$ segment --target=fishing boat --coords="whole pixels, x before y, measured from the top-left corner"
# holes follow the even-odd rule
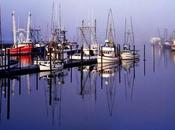
[[[82,26],[78,28],[80,33],[80,36],[78,37],[82,38],[80,40],[80,44],[82,45],[81,52],[78,52],[71,56],[73,57],[70,57],[74,60],[81,60],[81,59],[85,60],[92,59],[97,59],[97,57],[99,49],[99,45],[97,44],[96,33],[96,20],[94,20],[91,22],[90,22],[83,20],[82,22]]]
[[[127,21],[125,18],[125,26],[124,41],[123,50],[121,52],[120,56],[122,60],[128,60],[139,59],[139,57],[140,57],[138,53],[135,49],[134,47],[133,51],[130,47],[132,45],[134,45],[134,34],[132,22],[132,18],[130,18],[131,23],[130,28],[127,29]]]
[[[97,62],[100,63],[114,63],[118,61],[119,61],[119,56],[117,55],[115,41],[115,32],[113,18],[112,14],[112,10],[110,9],[108,16],[108,19],[106,33],[106,38],[104,46],[102,46],[98,56],[97,57]]]
[[[101,49],[100,53],[97,57],[97,62],[100,63],[111,63],[119,61],[119,58],[116,53],[116,46],[111,41],[107,40],[105,41],[105,45],[101,47]]]
[[[11,55],[12,54],[26,54],[31,52],[33,47],[32,41],[31,41],[30,37],[31,21],[31,13],[29,12],[28,20],[27,25],[27,30],[23,29],[18,29],[17,31],[16,27],[15,14],[15,12],[12,13],[13,25],[13,35],[14,45],[6,51],[11,50],[9,51]]]
[[[128,49],[130,48],[126,45],[124,45],[123,50],[121,52],[121,59],[124,60],[130,60],[139,59],[140,57],[140,55],[136,52],[138,51],[134,50]]]

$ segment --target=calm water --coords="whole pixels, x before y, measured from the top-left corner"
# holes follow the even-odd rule
[[[98,65],[75,68],[65,70],[61,73],[56,73],[55,76],[49,77],[47,73],[42,73],[29,75],[25,75],[20,77],[14,77],[14,79],[1,79],[0,108],[0,130],[7,130],[64,130],[166,130],[174,130],[175,126],[174,122],[175,118],[175,101],[174,97],[175,93],[175,72],[174,74],[175,66],[175,52],[171,52],[170,50],[166,49],[155,48],[154,50],[148,45],[146,48],[146,62],[143,61],[143,45],[140,49],[141,59],[138,63],[133,64],[132,62],[122,62],[121,66],[117,65],[113,65],[105,67],[103,73],[99,70],[102,68]]]

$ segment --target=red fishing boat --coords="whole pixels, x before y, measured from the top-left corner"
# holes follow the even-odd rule
[[[13,47],[9,48],[10,55],[11,54],[26,54],[31,53],[32,49],[33,49],[33,45],[30,38],[31,22],[31,13],[29,12],[27,24],[27,30],[23,29],[16,29],[15,13],[13,11],[12,15],[13,25],[13,37],[14,43]]]

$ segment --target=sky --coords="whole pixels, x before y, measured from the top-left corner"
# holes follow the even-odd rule
[[[148,41],[150,37],[157,35],[157,30],[159,27],[162,34],[163,34],[164,29],[167,28],[170,34],[174,30],[175,26],[175,10],[174,6],[175,4],[175,0],[86,0],[88,1],[82,0],[55,0],[61,4],[62,24],[68,32],[68,37],[73,40],[76,40],[76,28],[81,25],[81,20],[89,18],[93,14],[97,21],[97,31],[98,29],[97,36],[103,42],[104,38],[107,20],[107,15],[110,8],[111,8],[113,12],[116,32],[118,42],[122,42],[123,40],[124,26],[124,22],[125,18],[132,16],[135,36],[136,42],[144,42]],[[42,29],[43,37],[45,38],[49,37],[50,29],[46,26],[50,25],[51,20],[51,16],[52,6],[53,0],[1,0],[1,5],[2,17],[1,15],[2,22],[3,40],[8,41],[12,41],[12,20],[11,15],[12,11],[16,11],[16,17],[18,24],[16,25],[22,28],[26,28],[27,16],[30,10],[32,14],[32,25],[35,27],[39,27]]]

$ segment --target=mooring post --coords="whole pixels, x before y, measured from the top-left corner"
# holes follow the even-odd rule
[[[145,49],[145,43],[144,45],[144,62],[146,60],[145,57],[145,51],[146,47]]]
[[[146,51],[145,43],[144,46],[144,77],[146,74],[146,56],[145,51],[146,53],[145,49]]]
[[[90,55],[91,57],[90,53],[91,55],[90,44],[89,46],[89,61],[90,59]]]
[[[7,54],[6,50],[7,51],[5,46],[5,71],[6,69],[6,64],[7,60],[6,57],[7,59],[6,55],[7,56],[6,52]]]
[[[120,50],[121,52],[120,43],[118,46],[118,50],[119,62],[121,58],[120,53],[121,53]]]
[[[81,51],[81,66],[83,63],[83,46],[82,44]]]
[[[153,72],[155,72],[155,45],[153,43]]]
[[[100,52],[101,54],[100,53],[101,59],[101,89],[103,89],[103,46],[101,46],[101,50]]]
[[[19,97],[21,94],[21,76],[19,76]]]
[[[10,69],[10,50],[8,48],[8,72]]]
[[[72,46],[70,46],[71,50],[70,56],[71,58],[71,63],[72,61]]]
[[[49,54],[50,66],[50,71],[52,71],[52,67],[51,58],[51,48],[49,48]]]
[[[21,54],[21,48],[19,48],[19,50],[20,54],[19,52],[20,61],[19,59],[20,63],[20,70],[22,66],[22,61],[20,60],[22,60],[21,56],[22,52]]]
[[[135,45],[133,45],[134,57],[134,64],[135,62],[135,56],[136,54]]]

